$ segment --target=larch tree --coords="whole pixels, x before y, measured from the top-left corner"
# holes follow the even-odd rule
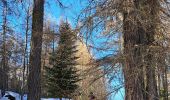
[[[155,54],[152,47],[154,46],[158,46],[155,43],[155,34],[156,36],[159,31],[157,26],[161,24],[160,21],[159,15],[160,13],[161,5],[159,0],[149,0],[145,1],[145,0],[143,2],[143,9],[146,14],[145,14],[141,17],[145,16],[146,23],[145,25],[147,26],[143,27],[147,30],[145,32],[146,34],[144,38],[148,40],[143,44],[147,47],[145,49],[146,53],[146,56],[144,58],[146,66],[145,65],[146,69],[146,99],[149,100],[159,100],[158,95],[157,88],[156,73],[155,75],[156,67],[156,62],[154,60]],[[148,15],[148,16],[146,15],[147,13]]]
[[[129,0],[124,0],[124,4],[123,15],[123,31],[124,45],[125,63],[123,69],[125,81],[125,100],[144,100],[145,98],[144,92],[145,90],[144,83],[143,70],[143,66],[141,63],[141,50],[140,45],[142,44],[143,38],[144,37],[142,32],[144,32],[142,28],[139,27],[139,30],[138,27],[137,15],[138,17],[139,15],[137,11],[139,11],[135,8],[139,8],[139,4],[138,1],[132,1],[134,0],[127,1]],[[138,7],[135,7],[136,6]]]
[[[146,100],[144,99],[151,100],[156,100],[158,99],[157,88],[157,84],[155,70],[156,66],[155,68],[156,63],[154,60],[155,53],[151,50],[151,46],[155,46],[155,35],[157,32],[157,25],[158,25],[160,21],[159,16],[160,3],[159,1],[139,0],[134,0],[136,1],[130,0],[124,0],[123,4],[123,29],[124,47],[125,65],[123,71],[124,69],[125,85],[125,99],[128,100]]]
[[[28,55],[28,51],[29,39],[30,41],[29,37],[30,29],[31,23],[30,25],[32,15],[31,17],[31,3],[30,3],[31,1],[29,0],[27,1],[24,2],[24,0],[22,3],[24,7],[25,14],[24,18],[25,16],[23,23],[24,21],[24,27],[25,39],[24,43],[25,43],[24,47],[23,58],[23,66],[22,79],[23,77],[22,82],[22,89],[21,93],[22,97],[23,95],[26,91],[27,90],[29,90],[25,87],[27,87],[26,82],[29,70],[28,72],[28,59],[29,59]],[[20,99],[23,100],[23,97]]]
[[[33,13],[32,24],[32,28],[31,45],[30,57],[29,68],[28,85],[28,100],[40,100],[41,94],[41,52],[42,44],[43,28],[43,24],[44,8],[44,0],[34,0]]]
[[[7,49],[6,45],[7,41],[7,26],[8,28],[7,24],[8,20],[7,19],[8,9],[7,5],[9,5],[6,3],[9,3],[5,0],[3,0],[2,3],[3,7],[2,5],[3,8],[1,9],[3,9],[2,14],[3,19],[1,20],[3,20],[2,31],[3,29],[2,34],[2,38],[3,36],[2,43],[3,43],[2,46],[2,55],[1,68],[1,72],[0,72],[2,76],[1,75],[1,79],[2,77],[1,82],[2,96],[5,95],[5,92],[8,88],[8,70],[7,59],[8,61],[7,54]]]
[[[159,99],[158,95],[157,86],[157,79],[156,75],[159,74],[155,71],[159,68],[155,67],[159,64],[160,69],[165,72],[161,72],[163,81],[163,87],[166,95],[165,99],[167,99],[167,76],[165,60],[166,59],[161,56],[166,57],[166,54],[161,55],[160,53],[165,47],[166,42],[163,40],[161,49],[156,49],[154,48],[159,47],[158,43],[159,39],[155,38],[162,33],[166,34],[165,26],[167,22],[163,24],[162,21],[169,17],[169,12],[167,11],[169,6],[169,1],[155,0],[99,0],[101,1],[90,0],[89,4],[83,12],[85,12],[84,16],[80,15],[84,19],[80,21],[84,22],[83,23],[82,29],[86,28],[85,32],[88,39],[93,34],[94,30],[101,29],[107,29],[105,36],[109,36],[108,40],[112,40],[112,36],[117,35],[116,33],[123,33],[123,45],[122,47],[123,53],[117,53],[117,56],[114,58],[113,59],[111,67],[116,66],[115,62],[120,64],[121,62],[124,76],[125,97],[125,100],[155,100]],[[157,55],[162,57],[161,60],[162,64],[161,65],[155,60]],[[114,91],[118,90],[115,87],[113,90]],[[158,37],[165,37],[163,35]],[[102,32],[100,31],[94,31],[97,32]],[[103,49],[102,47],[98,49]],[[108,58],[107,56],[104,58]],[[114,68],[113,71],[114,74]]]

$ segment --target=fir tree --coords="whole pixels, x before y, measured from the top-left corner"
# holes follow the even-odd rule
[[[79,80],[76,67],[75,66],[77,65],[76,60],[79,58],[75,56],[76,51],[77,52],[75,43],[76,41],[76,34],[71,30],[70,25],[66,22],[62,22],[64,23],[61,23],[59,31],[60,33],[60,38],[58,46],[56,51],[54,51],[50,58],[50,62],[51,62],[53,66],[50,68],[48,67],[46,68],[47,74],[46,73],[47,78],[48,96],[62,98],[70,98],[78,87],[77,83]]]

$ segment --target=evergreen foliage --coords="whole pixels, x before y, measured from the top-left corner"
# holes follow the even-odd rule
[[[46,67],[47,74],[46,72],[47,81],[48,92],[49,94],[47,95],[51,97],[66,98],[70,98],[78,87],[77,83],[79,80],[77,72],[78,71],[75,66],[77,65],[76,60],[79,58],[75,56],[76,51],[77,53],[76,47],[76,43],[75,45],[76,39],[76,34],[71,30],[70,25],[66,22],[62,22],[64,23],[61,23],[59,31],[60,33],[60,38],[58,46],[56,51],[53,52],[50,58],[50,64],[54,65],[50,68],[51,67]]]

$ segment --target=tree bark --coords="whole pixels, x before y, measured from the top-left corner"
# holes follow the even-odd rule
[[[1,78],[2,76],[2,80],[1,83],[2,81],[1,85],[2,91],[2,96],[5,95],[5,92],[8,88],[8,70],[7,66],[8,68],[7,63],[7,53],[6,44],[6,40],[7,26],[7,1],[4,1],[3,4],[3,26],[2,24],[3,32],[3,45],[2,50],[3,48],[2,52],[3,50],[2,59],[2,66],[1,71],[2,75]]]
[[[42,44],[43,28],[43,23],[44,7],[44,0],[34,0],[33,14],[32,25],[32,32],[31,43],[30,60],[29,69],[28,86],[28,100],[40,100],[41,96],[41,52]]]
[[[168,100],[168,89],[167,76],[167,66],[165,60],[166,54],[163,54],[162,58],[161,56],[160,58],[160,62],[161,62],[159,67],[161,68],[161,75],[163,87],[163,100]]]
[[[23,96],[25,92],[25,88],[26,90],[25,85],[25,80],[26,74],[25,73],[27,69],[25,68],[29,66],[26,64],[28,56],[27,56],[28,54],[27,49],[28,43],[28,39],[29,25],[29,21],[30,17],[29,13],[30,7],[28,7],[26,13],[26,23],[25,36],[25,45],[24,52],[23,65],[23,78],[22,87],[21,96],[21,100],[23,100]]]
[[[155,40],[154,38],[156,33],[158,30],[157,31],[157,26],[159,23],[159,13],[160,7],[159,0],[147,0],[145,4],[147,4],[148,8],[146,8],[146,11],[148,15],[147,17],[146,15],[147,19],[146,31],[147,31],[146,37],[147,41],[145,45],[147,46],[146,49],[147,49],[146,52],[146,59],[145,57],[146,65],[146,82],[147,80],[146,84],[147,100],[156,100],[160,99],[158,97],[157,87],[157,83],[155,73],[155,68],[156,68],[154,57],[156,56],[154,56],[155,54],[152,49],[151,46],[155,46],[154,42]]]
[[[135,16],[136,16],[134,10],[130,11],[130,9],[134,9],[134,4],[133,0],[130,5],[132,6],[128,11],[124,13],[123,27],[124,37],[124,47],[125,61],[125,65],[123,71],[124,71],[125,85],[125,100],[145,100],[145,96],[144,89],[145,88],[144,83],[144,78],[143,67],[141,61],[142,63],[141,46],[140,48],[141,40],[140,42],[141,35],[140,37],[141,32],[138,29],[137,20]]]
[[[159,100],[157,90],[157,84],[155,75],[155,71],[154,60],[151,59],[153,59],[153,55],[151,53],[150,55],[151,52],[148,53],[150,54],[147,54],[145,61],[146,59],[146,84],[147,82],[146,87],[147,100]]]

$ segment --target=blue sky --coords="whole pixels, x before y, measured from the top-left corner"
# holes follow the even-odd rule
[[[47,1],[45,7],[45,16],[51,19],[51,21],[53,21],[58,24],[59,24],[59,21],[62,17],[63,19],[67,18],[69,20],[73,27],[75,27],[75,26],[77,22],[77,17],[80,13],[81,9],[82,9],[84,4],[80,3],[80,0],[61,0],[62,4],[63,2],[64,7],[60,7],[58,3],[57,4],[57,0],[49,0],[51,1]]]
[[[77,16],[79,16],[79,13],[80,15],[82,9],[86,6],[86,2],[87,1],[83,0],[83,2],[80,2],[80,0],[62,0],[62,2],[66,8],[61,8],[57,3],[57,2],[50,0],[51,1],[47,3],[45,7],[49,9],[45,9],[45,14],[49,19],[55,23],[59,24],[59,21],[62,17],[63,19],[67,18],[73,27],[75,27],[77,23]],[[110,100],[123,100],[124,91],[123,87],[121,90],[120,88],[120,91],[116,94],[112,93],[114,94],[110,96]],[[94,54],[96,57],[97,58],[113,53],[113,51],[101,52],[103,51],[99,52],[98,52],[94,50],[94,52],[92,52],[97,54]],[[98,41],[95,37],[94,39],[96,39],[96,40],[94,44],[98,46],[100,46],[104,40],[107,40],[103,38],[104,39],[98,39]],[[117,86],[120,84],[118,81],[114,80],[111,82],[112,86],[112,87]],[[99,33],[95,33],[93,34],[97,34]]]
[[[46,0],[45,9],[45,19],[50,21],[52,24],[56,24],[58,25],[60,21],[60,19],[67,19],[74,29],[74,27],[76,27],[77,22],[77,18],[81,12],[84,7],[86,7],[87,1],[88,0],[61,0],[61,1],[64,5],[64,7],[63,8],[58,5],[57,0]],[[18,25],[22,24],[23,19],[21,18],[18,19],[17,17],[15,18],[13,17],[8,19],[12,20],[10,22],[10,26],[11,24],[14,28],[16,26],[15,30],[18,31],[16,32],[21,34],[17,37],[22,37],[23,35],[23,33],[22,26],[17,26]],[[93,55],[96,57],[94,58],[99,58],[109,54],[113,54],[114,53],[114,49],[108,51],[103,51],[93,50]],[[124,93],[124,89],[121,89],[119,93],[118,91],[118,94],[110,96],[110,100],[123,100],[122,96]],[[108,40],[105,38],[99,38],[94,36],[93,39],[95,41],[94,45],[98,47],[100,47],[102,43],[102,42]],[[116,80],[115,80],[111,82],[112,86],[119,85],[119,82]],[[2,19],[0,16],[0,21],[1,23]],[[95,35],[98,34],[97,32],[93,34]],[[113,37],[116,38],[118,37]],[[114,48],[116,48],[115,46]]]
[[[59,7],[59,6],[55,0],[50,0],[50,2],[46,3],[45,8],[46,8],[45,11],[45,16],[51,20],[53,22],[57,24],[59,24],[60,19],[62,18],[65,19],[66,17],[72,26],[73,27],[75,27],[77,23],[77,18],[79,15],[81,11],[86,5],[86,0],[83,0],[83,2],[80,2],[80,0],[62,0],[63,5],[64,3],[65,8],[63,8]],[[124,93],[124,89],[123,88],[116,94],[113,93],[110,97],[110,100],[123,100]],[[108,54],[113,54],[114,52],[115,51],[100,52],[96,50],[95,49],[93,53],[97,53],[95,54],[94,54],[96,58],[99,58]],[[106,40],[106,38],[102,38],[98,39],[96,37],[92,38],[96,40],[94,44],[97,46],[99,46],[103,43],[102,42]],[[112,87],[117,86],[119,86],[119,81],[115,80],[111,81]],[[95,33],[93,34],[97,34],[99,33]],[[116,36],[113,38],[117,38]]]

